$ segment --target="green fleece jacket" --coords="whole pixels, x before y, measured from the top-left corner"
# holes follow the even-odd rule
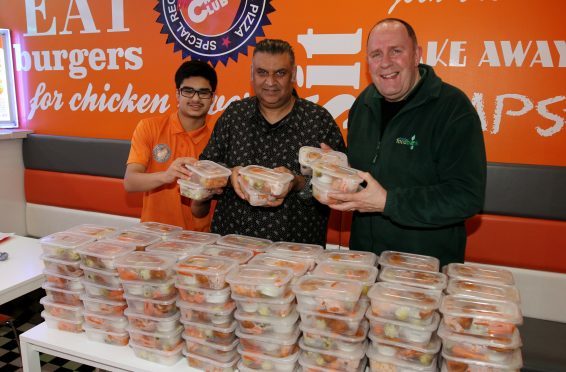
[[[452,262],[463,262],[466,242],[465,220],[480,211],[484,201],[486,176],[486,156],[481,124],[477,113],[470,101],[462,91],[442,81],[430,66],[420,64],[419,68],[421,76],[420,86],[416,93],[387,126],[380,139],[381,113],[381,96],[373,84],[363,91],[350,109],[348,123],[348,159],[353,168],[369,172],[388,191],[384,213],[354,213],[351,231],[350,249],[369,251],[379,254],[385,250],[395,250],[435,256],[440,259],[442,265]]]

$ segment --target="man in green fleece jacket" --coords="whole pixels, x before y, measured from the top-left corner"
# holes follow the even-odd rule
[[[470,101],[462,91],[442,81],[430,66],[419,63],[422,51],[412,27],[403,20],[389,18],[378,22],[370,32],[367,44],[367,60],[373,83],[359,95],[349,112],[348,127],[348,159],[352,167],[361,170],[365,188],[354,194],[337,193],[330,196],[340,201],[330,207],[344,211],[354,211],[349,249],[371,251],[378,254],[387,249],[436,256],[442,265],[452,262],[463,262],[466,242],[465,220],[480,211],[484,201],[486,174],[486,155],[480,119]]]

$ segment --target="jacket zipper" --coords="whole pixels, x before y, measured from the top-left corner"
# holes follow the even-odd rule
[[[375,164],[379,156],[381,140],[377,143],[377,145],[375,150],[375,154],[372,160],[372,164]]]

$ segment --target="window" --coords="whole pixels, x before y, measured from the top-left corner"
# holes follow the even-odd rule
[[[10,33],[8,29],[0,29],[0,128],[13,128],[18,127],[18,117],[16,101],[14,78],[12,60],[12,46],[10,38]]]

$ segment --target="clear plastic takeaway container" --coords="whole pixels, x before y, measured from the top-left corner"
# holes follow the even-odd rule
[[[319,257],[324,250],[323,246],[312,244],[289,242],[274,242],[269,248],[269,254],[287,257],[295,257],[301,259],[309,264],[309,271],[312,271],[315,267],[317,258]]]
[[[63,289],[74,291],[84,290],[80,276],[72,276],[62,275],[56,272],[52,272],[48,270],[44,270],[43,272],[46,282],[51,284],[53,287]]]
[[[440,339],[435,335],[433,335],[430,342],[425,345],[417,345],[409,343],[405,343],[388,339],[377,337],[370,329],[369,337],[378,354],[407,362],[416,364],[418,363],[425,367],[431,366],[438,352],[440,351],[441,343]]]
[[[176,261],[176,257],[171,255],[166,255],[149,252],[132,252],[116,260],[115,264],[121,280],[128,281],[136,280],[139,281],[146,281],[156,283],[163,283],[167,282],[174,277],[175,273],[173,269]]]
[[[117,271],[113,271],[101,270],[87,267],[81,264],[80,267],[84,273],[84,280],[89,282],[103,285],[112,287],[116,287],[120,286],[120,279]]]
[[[202,245],[196,243],[184,242],[172,240],[167,240],[158,242],[146,247],[146,252],[150,252],[158,254],[165,254],[174,255],[179,260],[187,257],[191,255],[195,255],[199,254],[202,249]]]
[[[232,293],[232,299],[236,300],[236,305],[240,312],[249,315],[269,316],[278,317],[285,317],[293,311],[295,307],[295,295],[289,291],[288,295],[282,298],[267,298],[261,299],[242,296]]]
[[[286,257],[275,255],[268,253],[264,253],[255,256],[254,258],[249,261],[249,265],[259,265],[272,267],[279,268],[279,267],[292,269],[293,273],[293,278],[290,283],[293,284],[301,277],[305,274],[310,267],[308,263],[296,257]]]
[[[175,280],[172,278],[167,281],[162,283],[157,283],[145,281],[121,281],[121,284],[126,295],[135,296],[154,299],[162,299],[169,298],[177,293],[175,285],[174,286]]]
[[[304,353],[300,353],[299,359],[298,361],[302,372],[328,372],[327,368],[320,367],[318,364],[312,364],[312,360],[307,360]],[[353,372],[365,372],[367,364],[367,357],[363,357],[360,362],[357,369],[350,371]],[[381,371],[384,372],[390,372],[388,371]],[[334,372],[336,371],[330,370]]]
[[[220,327],[210,324],[197,323],[185,321],[181,319],[181,322],[184,326],[185,330],[183,334],[187,336],[195,338],[219,345],[228,346],[232,344],[236,338],[235,335],[235,330],[237,326],[237,322],[235,321],[227,327]]]
[[[77,251],[81,258],[81,262],[83,266],[90,268],[102,270],[116,270],[115,263],[116,259],[135,251],[135,246],[127,243],[105,241],[101,241],[97,241],[81,247]]]
[[[178,262],[175,266],[175,270],[177,274],[176,281],[180,284],[186,286],[195,286],[201,288],[218,290],[227,287],[227,275],[232,272],[237,270],[238,266],[238,261],[222,257],[216,257],[199,255],[197,256],[190,256]]]
[[[74,306],[80,306],[81,302],[80,297],[83,291],[74,291],[58,288],[54,286],[49,283],[44,282],[41,287],[45,290],[47,299],[55,303],[64,304]]]
[[[288,335],[293,333],[298,326],[297,322],[299,318],[299,315],[295,310],[285,317],[273,317],[265,316],[249,315],[246,313],[242,313],[237,310],[234,314],[235,319],[238,320],[240,329],[242,333],[257,335],[262,335],[266,337],[285,337]]]
[[[346,315],[333,314],[327,313],[323,314],[317,311],[312,311],[304,308],[299,305],[297,307],[301,320],[301,324],[305,325],[306,327],[313,328],[330,333],[346,336],[352,336],[356,335],[361,323],[364,319],[364,315],[368,305],[367,301],[360,301],[354,313]]]
[[[465,297],[497,301],[502,301],[504,302],[509,301],[521,304],[519,290],[514,286],[508,286],[489,284],[459,279],[451,279],[448,283],[446,290],[447,294]]]
[[[456,263],[452,263],[445,266],[445,271],[450,279],[460,279],[488,284],[501,285],[514,285],[514,280],[512,272],[506,269],[480,265],[465,263],[467,264]]]
[[[240,265],[248,262],[254,255],[252,251],[245,249],[224,246],[216,245],[210,245],[202,247],[200,254],[208,256],[229,258],[237,261]]]
[[[373,266],[368,266],[356,264],[352,264],[345,262],[332,262],[322,262],[317,266],[313,272],[313,275],[339,279],[355,280],[362,283],[362,291],[361,295],[365,297],[367,293],[376,280],[378,273],[377,267]]]
[[[355,335],[348,336],[329,332],[315,328],[309,327],[302,322],[299,326],[303,335],[303,341],[305,345],[313,348],[330,351],[334,351],[334,350],[346,353],[353,351],[359,348],[366,339],[369,327],[368,322],[366,321],[362,321]]]
[[[92,312],[88,311],[84,311],[84,323],[93,328],[100,329],[120,333],[125,332],[128,325],[128,320],[125,316],[119,315],[111,315],[99,314]]]
[[[326,162],[344,166],[348,165],[347,155],[341,152],[324,150],[318,147],[306,146],[302,146],[299,150],[299,162],[301,166],[301,173],[304,175],[312,175],[312,170],[311,165],[315,162],[321,160]]]
[[[83,333],[83,319],[75,320],[71,320],[57,317],[50,314],[43,310],[40,315],[44,319],[46,324],[48,328],[64,331],[76,333]]]
[[[180,315],[179,311],[168,317],[156,317],[142,314],[138,314],[134,312],[130,309],[126,309],[123,314],[127,317],[130,327],[135,329],[144,331],[149,332],[169,332],[175,330],[180,323],[179,320],[181,315]]]
[[[212,343],[196,338],[190,337],[183,333],[182,336],[185,342],[185,350],[190,353],[202,357],[211,359],[220,363],[228,362],[234,359],[234,357],[238,355],[236,349],[239,342],[236,338],[231,345],[224,346]]]
[[[208,188],[196,183],[185,180],[179,179],[176,181],[179,185],[180,195],[181,195],[190,199],[199,201],[207,199],[211,197],[214,193],[214,189]]]
[[[68,261],[46,256],[43,253],[40,257],[43,261],[46,270],[50,272],[56,273],[62,275],[72,277],[79,277],[83,275],[83,271],[80,267],[80,261]]]
[[[442,291],[447,285],[447,279],[446,275],[440,272],[430,272],[385,266],[382,269],[378,278],[382,281],[433,290]]]
[[[179,325],[176,328],[170,331],[163,332],[151,331],[153,332],[148,332],[129,327],[128,330],[132,343],[137,345],[164,351],[168,351],[175,350],[182,342],[181,335],[183,331],[183,326]]]
[[[357,369],[365,356],[368,344],[366,340],[351,351],[345,352],[338,350],[326,350],[310,347],[305,344],[302,338],[298,342],[305,360],[310,364],[316,364],[328,370],[348,371],[357,370]]]
[[[370,308],[366,313],[366,318],[369,319],[371,332],[378,337],[386,339],[419,345],[425,345],[429,343],[433,334],[437,330],[440,320],[440,315],[436,312],[434,313],[432,322],[428,325],[421,325],[378,317],[373,314]]]
[[[73,227],[66,230],[68,232],[76,233],[89,236],[95,239],[102,239],[113,234],[118,230],[114,227],[94,224],[82,224]]]
[[[129,341],[130,337],[127,331],[114,331],[96,328],[93,327],[86,323],[83,324],[83,328],[86,333],[87,338],[91,341],[103,343],[118,346],[127,346]]]
[[[90,298],[84,294],[80,297],[82,301],[85,311],[93,312],[99,314],[112,315],[116,315],[120,316],[124,314],[124,310],[128,307],[126,301],[114,301],[94,298]]]
[[[521,350],[517,349],[515,350],[507,363],[499,362],[492,362],[475,360],[467,358],[460,358],[449,355],[443,347],[442,355],[443,361],[442,360],[441,372],[459,372],[463,371],[470,372],[483,372],[487,371],[492,372],[519,372],[523,364]]]
[[[378,257],[375,253],[371,252],[344,249],[340,250],[332,249],[330,250],[325,250],[318,256],[317,263],[319,264],[323,262],[342,262],[346,263],[363,265],[368,266],[376,266],[376,264]]]
[[[327,205],[334,204],[338,203],[338,200],[333,198],[330,194],[340,192],[332,188],[331,184],[329,184],[319,181],[314,177],[311,182],[312,188],[312,193],[313,197],[321,203]]]
[[[254,352],[244,351],[241,345],[238,345],[237,349],[239,354],[241,355],[241,369],[239,364],[239,370],[248,371],[252,370],[261,371],[294,372],[296,367],[299,354],[299,350],[292,354],[284,358],[278,358],[267,355],[260,352]]]
[[[185,242],[192,243],[203,246],[205,245],[214,244],[221,236],[218,234],[203,232],[199,232],[187,230],[183,230],[181,231],[177,231],[172,233],[168,236],[167,240]]]
[[[270,194],[276,196],[281,195],[287,188],[290,183],[294,178],[292,174],[276,171],[272,169],[257,165],[250,165],[239,169],[240,179],[243,184],[247,187],[266,194]]]
[[[368,293],[371,303],[371,308],[374,315],[384,318],[408,322],[420,325],[428,325],[432,323],[434,314],[440,305],[441,295],[438,291],[400,285],[394,283],[378,282],[372,287]]]
[[[235,234],[231,234],[220,237],[216,242],[216,244],[226,246],[245,249],[252,250],[254,254],[264,253],[268,247],[270,247],[273,243],[271,240],[248,236]]]
[[[435,372],[438,370],[437,363],[437,357],[435,356],[432,360],[429,365],[424,365],[418,361],[409,361],[386,355],[383,354],[383,349],[379,350],[377,345],[370,344],[366,353],[368,357],[370,366],[370,372]]]
[[[58,232],[44,237],[39,240],[44,256],[67,261],[76,261],[80,260],[80,256],[77,251],[78,248],[94,241],[95,239],[91,237],[79,234],[64,231],[62,232]]]
[[[83,279],[83,285],[85,289],[85,293],[90,297],[95,298],[99,298],[111,300],[124,300],[124,290],[121,285],[114,287],[107,286],[95,283],[90,282]]]
[[[490,338],[461,335],[450,331],[445,325],[441,324],[438,330],[438,335],[442,340],[443,348],[443,352],[453,358],[462,358],[488,362],[495,363],[502,363],[507,365],[513,362],[514,351],[522,345],[518,330],[516,330],[510,340],[501,341],[496,338]]]
[[[174,350],[168,351],[164,351],[146,347],[130,342],[129,345],[133,350],[136,356],[142,359],[168,366],[171,366],[177,363],[182,357],[181,352],[182,354],[183,345],[182,343],[177,346]]]
[[[236,329],[236,335],[239,339],[241,348],[244,351],[262,354],[277,358],[285,358],[295,353],[298,349],[298,340],[301,332],[297,326],[291,333],[275,337],[268,335],[247,333],[242,331],[241,326]]]
[[[154,299],[135,297],[136,296],[123,295],[130,309],[135,313],[153,316],[158,318],[161,317],[166,318],[174,315],[177,311],[175,303],[177,296],[173,296],[168,299]]]
[[[300,277],[293,287],[293,291],[296,295],[298,304],[305,309],[336,314],[349,314],[353,312],[360,298],[362,290],[362,283],[358,281],[341,279],[336,279],[313,275]]]
[[[503,339],[511,340],[515,331],[517,325],[522,324],[522,317],[521,312],[517,304],[512,302],[498,302],[468,298],[449,295],[444,297],[441,305],[440,310],[444,318],[444,324],[452,331],[457,333],[482,336],[487,337],[497,337]]]
[[[279,298],[286,297],[291,289],[290,284],[293,277],[293,270],[286,268],[275,268],[257,265],[251,265],[242,265],[237,271],[233,271],[227,275],[226,280],[230,285],[232,293],[240,296],[254,298]]]
[[[144,251],[146,247],[160,240],[162,236],[155,234],[147,232],[131,229],[120,231],[114,235],[109,236],[108,238],[104,239],[104,241],[119,242],[130,244],[134,246],[136,251]]]
[[[176,231],[181,231],[182,229],[181,227],[173,225],[157,222],[149,221],[147,222],[141,222],[131,226],[131,229],[160,236],[164,240],[171,234]]]
[[[271,193],[266,193],[259,191],[251,186],[240,178],[238,181],[243,191],[247,196],[247,199],[250,205],[255,206],[263,206],[267,205],[271,202],[276,200],[276,197],[270,194]]]
[[[200,304],[209,304],[213,305],[222,304],[226,305],[229,301],[230,295],[230,287],[226,287],[221,290],[201,288],[194,286],[187,286],[179,283],[179,277],[177,277],[175,285],[176,285],[180,299],[191,303]]]
[[[236,307],[234,301],[230,301],[225,304],[198,304],[177,300],[177,306],[180,311],[182,320],[195,323],[211,324],[220,327],[228,327],[235,320],[233,315],[235,307]]]
[[[205,357],[188,351],[187,351],[185,346],[182,351],[188,362],[188,366],[207,372],[232,372],[237,371],[236,366],[240,360],[240,356],[236,353],[230,361],[224,362],[220,362],[212,358]]]
[[[192,173],[189,181],[204,187],[211,189],[225,187],[232,172],[231,170],[221,165],[209,160],[201,160],[194,163],[185,165]]]
[[[53,301],[47,297],[43,297],[40,299],[40,303],[44,308],[46,313],[54,317],[64,319],[77,321],[83,319],[83,315],[84,309],[82,304],[76,305],[70,305],[57,303]]]
[[[413,270],[433,272],[439,272],[440,263],[438,259],[430,256],[394,251],[384,251],[380,254],[379,263],[383,267],[393,267]]]
[[[358,174],[359,171],[353,168],[347,166],[343,166],[324,161],[317,161],[312,164],[313,174],[313,181],[327,185],[336,192],[345,192],[349,193],[356,192],[363,180]]]

